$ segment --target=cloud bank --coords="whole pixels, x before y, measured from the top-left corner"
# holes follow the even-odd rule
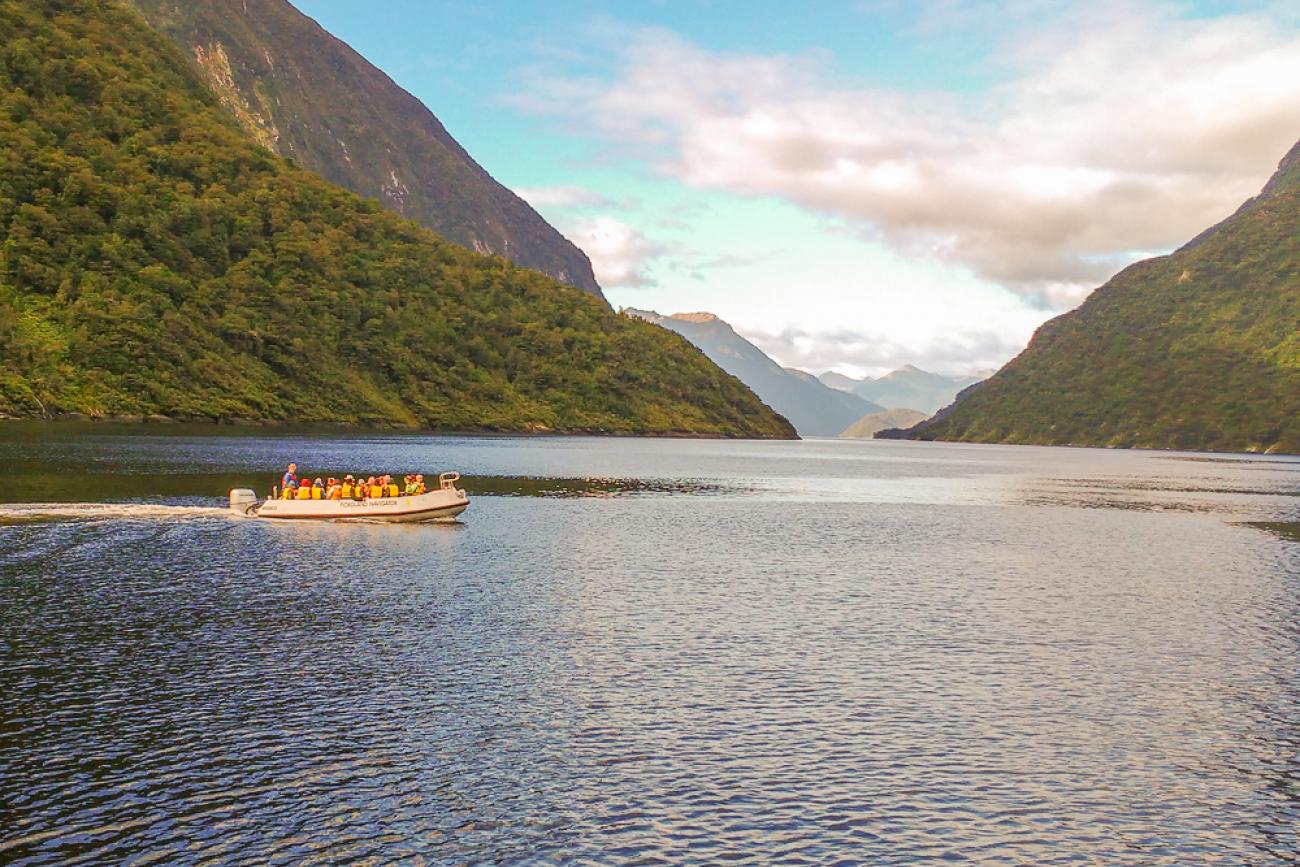
[[[919,256],[955,264],[1053,309],[1071,306],[1124,263],[1178,245],[1225,216],[1257,190],[1300,132],[1300,34],[1263,14],[1184,20],[1163,9],[1107,13],[1095,6],[1007,44],[997,58],[1004,82],[977,96],[864,87],[839,78],[826,57],[712,53],[659,29],[623,33],[612,77],[577,77],[534,70],[524,103],[532,110],[571,119],[586,131],[685,184],[750,196],[776,196],[844,221],[847,229]],[[645,278],[636,267],[620,264],[638,242],[629,225],[597,221],[579,242],[595,260],[606,255],[609,278],[630,286]]]

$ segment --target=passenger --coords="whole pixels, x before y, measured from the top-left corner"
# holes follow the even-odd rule
[[[327,480],[327,487],[325,495],[326,499],[335,500],[341,499],[341,486],[338,479],[332,477]]]
[[[288,480],[283,487],[281,494],[281,499],[288,500],[294,499],[297,487],[296,482],[292,480]]]
[[[325,491],[323,479],[319,477],[314,480],[312,488],[311,498],[315,500],[319,500],[323,498]]]
[[[421,474],[415,474],[415,495],[421,495],[427,492],[426,486],[424,480],[424,476]]]
[[[406,474],[404,477],[404,493],[409,496],[416,494],[416,487],[415,476],[412,474]]]
[[[390,475],[384,475],[384,487],[386,496],[391,497],[399,497],[399,489],[392,476]]]
[[[348,499],[352,499],[353,495],[353,476],[350,474],[344,476],[340,492],[341,498]]]
[[[384,487],[376,477],[372,476],[367,478],[367,495],[371,498],[382,498],[384,495]]]
[[[313,487],[305,477],[297,488],[295,498],[298,500],[310,500],[312,496]]]

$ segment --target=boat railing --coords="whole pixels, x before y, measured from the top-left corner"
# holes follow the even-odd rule
[[[439,478],[440,488],[444,490],[455,490],[455,483],[461,479],[460,472],[452,471],[448,471],[440,474]]]

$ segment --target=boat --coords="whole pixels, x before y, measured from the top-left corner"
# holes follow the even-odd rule
[[[309,520],[387,522],[420,522],[449,520],[463,513],[469,506],[468,493],[456,485],[461,475],[457,472],[444,472],[439,477],[439,487],[423,494],[356,499],[284,500],[270,496],[260,503],[254,490],[248,489],[232,489],[229,493],[229,510],[242,516],[281,520]]]

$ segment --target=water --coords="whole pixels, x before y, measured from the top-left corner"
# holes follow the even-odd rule
[[[1300,460],[889,442],[747,442],[237,435],[221,438],[11,425],[0,432],[9,503],[0,512],[0,863],[556,862],[909,862],[929,858],[1045,863],[1294,863],[1300,856],[1300,544],[1251,523],[1300,521]],[[322,473],[461,469],[474,498],[461,523],[441,527],[278,523],[227,518],[219,494],[236,482],[266,489],[289,458]]]

